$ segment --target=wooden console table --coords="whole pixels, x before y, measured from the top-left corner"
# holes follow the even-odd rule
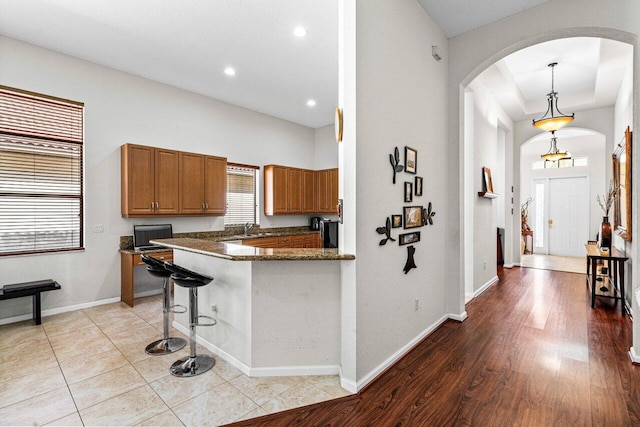
[[[624,264],[629,258],[615,248],[611,248],[609,252],[601,252],[597,245],[593,244],[585,244],[587,260],[586,284],[591,287],[591,307],[594,308],[596,297],[608,298],[616,300],[620,299],[622,316],[626,314],[625,303]],[[612,286],[612,295],[596,295],[596,288],[598,287],[597,274],[597,264],[599,260],[607,263],[606,282],[603,276],[602,283]]]
[[[142,252],[129,251],[125,250],[121,250],[121,301],[132,307],[134,306],[134,267],[141,265],[145,265],[141,258]],[[173,250],[167,250],[165,251],[160,251],[144,252],[152,257],[165,261],[173,261]]]

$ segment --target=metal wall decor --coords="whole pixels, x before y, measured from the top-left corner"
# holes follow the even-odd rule
[[[379,245],[381,246],[386,244],[389,240],[393,241],[397,241],[391,237],[391,221],[389,217],[387,217],[385,226],[376,228],[377,233],[386,235],[386,238],[380,240]]]
[[[391,215],[386,218],[385,226],[376,228],[377,233],[386,237],[379,241],[379,246],[384,246],[389,241],[397,241],[391,235],[391,228],[401,228],[408,229],[422,227],[428,225],[433,225],[433,218],[436,213],[433,209],[431,201],[426,206],[422,205],[414,206],[403,206],[403,215]],[[403,172],[415,175],[417,170],[417,150],[405,146],[404,165],[400,164],[400,155],[398,147],[394,147],[393,154],[388,154],[393,173],[393,184],[396,184],[397,173]],[[407,259],[403,269],[405,274],[417,267],[414,259],[415,249],[414,243],[421,242],[421,231],[413,231],[400,234],[398,236],[400,246],[407,245]],[[403,191],[403,203],[412,203],[414,198],[423,196],[423,176],[416,176],[410,181],[404,182]]]
[[[404,168],[404,166],[400,164],[399,150],[398,147],[395,147],[394,154],[390,154],[389,157],[393,170],[393,184],[397,183],[396,182],[396,173],[398,172],[402,172]]]
[[[435,216],[436,212],[432,210],[432,204],[430,201],[427,208],[423,209],[423,225],[433,225],[433,216]]]
[[[414,260],[415,249],[413,245],[407,247],[407,260],[403,269],[404,273],[406,274],[413,268],[417,268],[417,267]]]

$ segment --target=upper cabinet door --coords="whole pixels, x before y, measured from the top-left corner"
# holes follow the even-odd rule
[[[317,212],[317,203],[316,172],[312,170],[302,170],[302,213],[313,213]]]
[[[317,197],[318,203],[317,210],[319,213],[323,213],[328,212],[330,203],[329,200],[330,195],[329,192],[329,174],[328,170],[321,170],[317,172]]]
[[[302,191],[303,187],[303,173],[302,169],[290,168],[288,170],[288,213],[302,213],[303,209],[302,205],[303,205]]]
[[[179,166],[180,188],[180,213],[187,214],[205,214],[205,208],[204,194],[205,190],[205,156],[198,154],[180,152],[179,156],[180,162]]]
[[[121,145],[121,185],[122,189],[121,194],[121,212],[123,217],[127,217],[131,215],[153,215],[155,210],[155,151],[153,147],[139,146],[130,144]]]
[[[339,212],[337,207],[338,203],[338,169],[334,168],[329,170],[329,203],[330,201],[329,211],[336,214]]]
[[[156,201],[155,210],[156,214],[179,214],[179,151],[156,148],[155,171],[155,183],[156,181],[155,196]]]
[[[221,157],[205,156],[204,190],[205,194],[204,200],[205,204],[205,213],[212,215],[226,215],[227,168],[227,159]]]

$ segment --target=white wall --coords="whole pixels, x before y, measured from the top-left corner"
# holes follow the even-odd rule
[[[459,167],[464,161],[461,109],[462,92],[477,75],[493,63],[511,53],[531,45],[558,38],[580,36],[603,37],[630,43],[637,47],[639,28],[637,23],[640,18],[640,3],[611,0],[552,0],[536,7],[460,35],[449,40],[449,143],[449,156],[452,160],[447,176],[450,194],[463,192],[461,185],[463,175]],[[460,262],[465,230],[461,229],[462,236],[448,246],[447,258],[450,262],[451,281],[460,285],[448,295],[448,303],[452,305],[451,311],[464,306],[464,277],[460,276],[461,267]],[[459,215],[461,206],[459,197],[452,197],[448,199],[449,228],[465,227]],[[638,258],[637,239],[633,240],[629,255],[631,259],[629,264],[633,270],[637,270]],[[633,177],[634,218],[637,218],[637,202],[638,176],[636,167]],[[514,195],[516,200],[520,199],[520,178],[514,175]],[[640,345],[640,326],[634,325],[634,347]],[[634,70],[638,69],[638,53],[634,49]],[[518,126],[513,140],[518,144],[529,138],[517,138]],[[637,116],[634,106],[631,127],[635,128]],[[514,163],[519,164],[519,150],[514,150]],[[634,150],[634,164],[638,164],[638,150]],[[633,106],[637,105],[637,90],[634,90]],[[637,88],[637,72],[634,71],[633,83]]]
[[[484,86],[474,81],[469,88],[473,93],[473,102],[472,109],[468,114],[473,116],[473,156],[470,170],[465,171],[472,177],[474,189],[472,203],[475,228],[473,228],[473,254],[467,258],[467,262],[473,262],[473,292],[466,288],[467,298],[497,279],[497,226],[505,227],[506,205],[504,200],[508,198],[510,208],[510,192],[506,193],[506,187],[510,189],[512,182],[506,182],[506,167],[504,156],[507,147],[514,143],[511,139],[513,123]],[[478,197],[476,192],[483,191],[483,166],[491,169],[494,192],[499,194],[498,198],[492,199]],[[508,217],[510,226],[511,211],[509,207]],[[513,167],[509,161],[508,167]]]
[[[610,152],[614,151],[617,143],[621,141],[624,137],[624,132],[627,126],[631,126],[633,132],[634,115],[633,93],[633,68],[629,68],[624,77],[616,101],[614,108],[614,114],[613,145]],[[630,242],[627,242],[615,233],[613,233],[613,245],[627,254],[632,253],[632,246]],[[634,231],[636,234],[636,242],[640,234],[640,224],[637,213],[633,217],[631,233],[633,238]],[[630,267],[625,270],[625,283],[629,284],[632,283],[633,271]],[[631,305],[634,286],[626,286],[626,296],[627,300]],[[639,150],[639,144],[634,142],[638,135],[632,135],[632,152]],[[636,177],[634,181],[635,186],[637,182],[637,167],[634,166],[632,174]],[[640,343],[640,327],[638,327],[638,334],[636,343]],[[636,161],[635,165],[639,165]],[[639,309],[636,305],[636,309]]]
[[[446,149],[447,141],[446,123],[447,41],[441,32],[415,0],[382,0],[374,2],[358,0],[356,4],[355,28],[357,32],[355,75],[345,77],[346,92],[345,116],[352,120],[355,114],[355,139],[351,139],[348,128],[341,154],[348,186],[353,178],[356,184],[355,221],[357,316],[357,378],[360,385],[367,383],[386,366],[385,361],[446,315],[445,296],[450,285],[443,246],[456,232],[447,228],[446,189],[445,179],[447,167]],[[401,214],[403,205],[426,205],[431,201],[436,214],[434,225],[415,229],[421,232],[421,242],[414,244],[416,268],[404,275],[403,270],[407,257],[407,247],[392,241],[379,247],[381,236],[375,232],[391,214]],[[392,185],[392,171],[388,156],[398,145],[404,158],[404,145],[417,149],[417,175],[424,178],[423,195],[410,204],[403,203],[403,182],[413,180],[414,175],[399,172],[396,185]],[[431,55],[431,45],[439,45],[444,53],[444,59],[437,63]],[[420,310],[414,311],[414,299],[420,299]],[[395,239],[403,230],[393,228],[392,234]],[[355,92],[357,103],[349,98]],[[353,237],[348,235],[344,238],[348,241]]]
[[[314,169],[318,170],[338,167],[338,145],[335,138],[335,129],[334,125],[330,125],[321,128],[315,129],[314,134],[315,141],[314,150]]]
[[[120,214],[120,145],[127,142],[223,156],[234,162],[257,165],[274,163],[313,169],[315,165],[315,133],[312,129],[238,107],[11,39],[0,36],[2,63],[0,70],[0,84],[82,102],[85,107],[85,250],[81,252],[0,258],[0,280],[2,284],[47,278],[53,278],[61,283],[62,290],[43,294],[43,309],[64,307],[120,296],[120,275],[119,236],[132,234],[132,225],[137,223],[172,222],[176,232],[224,229],[222,217],[138,219],[123,219]],[[0,301],[0,319],[31,312],[30,299]],[[309,224],[306,216],[261,217],[261,227]],[[92,232],[94,224],[103,224],[105,232],[97,235]]]

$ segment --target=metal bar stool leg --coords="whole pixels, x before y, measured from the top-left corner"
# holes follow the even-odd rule
[[[215,364],[215,360],[212,356],[206,355],[196,355],[196,326],[198,326],[198,293],[196,287],[189,288],[190,334],[190,352],[189,357],[182,358],[174,362],[170,368],[170,373],[175,376],[182,377],[189,377],[201,374],[211,369]]]
[[[186,346],[186,342],[184,339],[176,337],[169,337],[169,314],[171,311],[170,300],[171,296],[170,294],[171,290],[169,284],[169,278],[165,276],[163,284],[163,339],[158,340],[148,345],[145,349],[145,353],[152,355],[163,355],[172,353],[178,351]]]

